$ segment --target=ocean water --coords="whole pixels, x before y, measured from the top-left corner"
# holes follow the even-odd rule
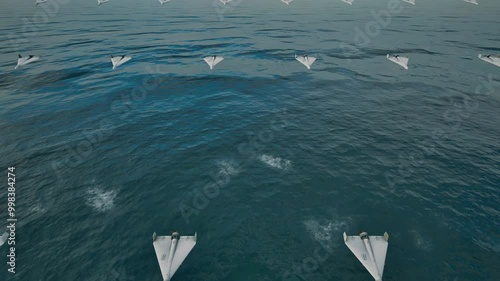
[[[249,280],[374,280],[341,240],[344,231],[353,236],[363,229],[373,236],[389,232],[389,245],[383,280],[500,280],[500,192],[500,68],[477,59],[478,54],[500,54],[500,3],[496,0],[480,0],[477,6],[458,0],[417,0],[415,6],[395,1],[399,6],[388,13],[388,0],[355,0],[352,6],[339,1],[294,1],[288,6],[276,0],[237,1],[224,7],[211,0],[175,0],[162,6],[156,1],[113,0],[98,7],[96,1],[54,0],[39,6],[25,0],[0,2],[0,165],[2,169],[0,227],[7,223],[7,167],[16,167],[16,274],[7,272],[7,246],[0,247],[0,280],[63,281],[162,280],[152,243],[151,234],[168,235],[174,229],[187,236],[198,232],[198,243],[174,276],[174,280],[238,281]],[[410,56],[409,70],[405,70],[385,58],[387,52]],[[41,56],[40,60],[14,71],[18,54]],[[132,60],[112,71],[109,55],[132,55]],[[293,55],[306,53],[319,58],[308,71]],[[214,54],[226,57],[211,72],[202,57]]]

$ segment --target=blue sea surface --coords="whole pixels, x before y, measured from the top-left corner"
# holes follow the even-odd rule
[[[128,280],[155,281],[162,278],[150,235],[169,235],[174,229],[184,235],[198,234],[198,242],[172,279],[195,281],[282,281],[374,280],[343,242],[342,232],[356,236],[361,229],[372,235],[390,234],[383,280],[500,281],[500,68],[479,59],[478,54],[500,55],[500,1],[480,0],[477,6],[458,0],[417,0],[415,6],[392,0],[355,0],[352,6],[336,0],[295,0],[288,6],[277,0],[236,0],[225,6],[214,0],[174,0],[162,6],[156,1],[112,0],[100,6],[93,0],[51,0],[35,7],[34,1],[2,1],[0,5],[0,168],[0,228],[7,224],[7,167],[16,167],[16,274],[8,273],[8,246],[0,247],[0,280],[33,281],[109,281]],[[409,56],[409,70],[405,70],[385,57],[387,53]],[[40,60],[14,70],[18,54],[40,56]],[[130,55],[133,59],[112,71],[110,55]],[[304,53],[318,58],[309,70],[293,58]],[[211,71],[202,57],[221,54],[225,59]]]

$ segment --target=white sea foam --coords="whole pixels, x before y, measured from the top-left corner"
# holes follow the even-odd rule
[[[290,160],[280,158],[271,156],[272,155],[262,154],[264,155],[260,155],[258,159],[265,164],[274,168],[275,168],[283,170],[287,170],[291,167],[291,163]]]
[[[46,208],[43,207],[41,203],[38,203],[31,206],[30,211],[32,213],[38,214],[42,214],[46,212]]]
[[[92,188],[87,190],[86,195],[86,203],[95,209],[100,212],[104,212],[109,210],[114,207],[114,201],[118,193],[114,190],[106,191],[101,188]]]
[[[334,242],[339,239],[340,235],[347,225],[346,222],[333,220],[324,221],[323,223],[313,219],[311,219],[304,222],[304,224],[307,230],[312,236],[315,240],[319,242],[324,248],[330,248],[334,247],[338,244]]]
[[[0,246],[1,246],[6,242],[8,237],[9,237],[9,234],[10,233],[7,232],[3,233],[0,237]]]
[[[413,238],[415,245],[418,248],[427,251],[431,251],[432,249],[432,245],[430,242],[423,238],[421,234],[415,230],[409,230],[410,233]]]
[[[230,159],[224,159],[222,160],[218,160],[216,163],[216,167],[215,174],[212,173],[213,179],[218,182],[217,183],[220,187],[225,186],[230,182],[232,177],[238,175],[240,172],[240,168],[238,164],[234,160]]]
[[[221,160],[218,162],[219,170],[219,174],[228,177],[230,177],[238,175],[240,173],[240,169],[238,165],[235,161],[231,160]]]

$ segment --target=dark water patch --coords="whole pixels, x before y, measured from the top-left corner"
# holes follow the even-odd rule
[[[73,39],[71,40],[67,40],[69,41],[64,44],[62,44],[56,47],[64,48],[68,48],[70,47],[83,45],[83,46],[87,45],[100,44],[105,41],[103,40],[98,40],[92,39],[94,40],[77,39]]]
[[[500,48],[498,47],[482,47],[482,49],[495,52],[500,52]]]
[[[29,74],[29,78],[24,77],[25,80],[18,80],[22,77],[15,75],[18,79],[16,83],[18,86],[17,91],[28,93],[42,89],[45,87],[57,87],[61,86],[66,85],[79,77],[87,75],[92,71],[90,70],[83,70],[75,68],[71,68],[66,70],[51,71],[47,71],[42,73],[31,75],[33,74]]]

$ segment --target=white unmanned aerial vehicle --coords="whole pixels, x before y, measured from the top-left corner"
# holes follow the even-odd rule
[[[164,281],[169,281],[178,269],[195,245],[197,240],[197,233],[193,236],[180,236],[178,232],[173,232],[172,236],[157,236],[155,232],[153,235],[153,244],[160,267],[163,278]]]
[[[347,236],[345,232],[344,232],[343,236],[345,243],[369,272],[376,281],[382,281],[382,277],[383,273],[388,245],[388,235],[386,231],[383,236],[370,236],[365,232],[361,232],[359,236]]]

